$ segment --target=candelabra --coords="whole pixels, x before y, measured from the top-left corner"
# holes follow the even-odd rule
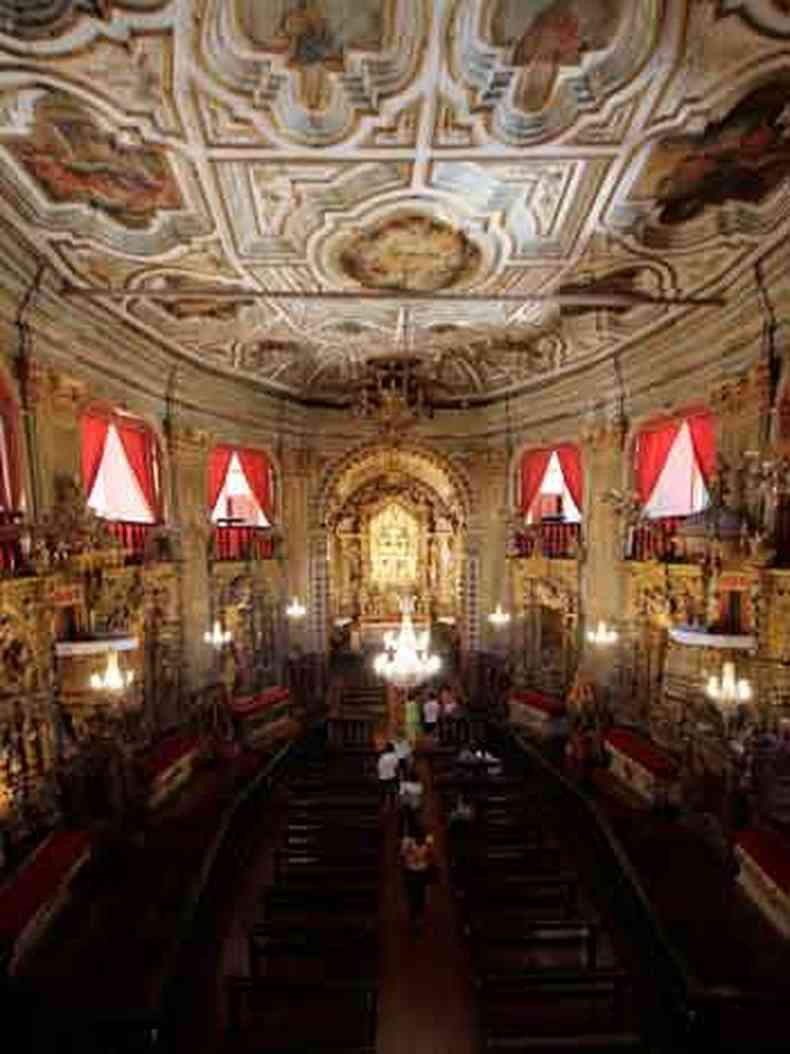
[[[595,646],[602,647],[610,646],[614,644],[618,641],[618,632],[613,628],[608,627],[604,620],[599,620],[595,629],[587,631],[586,636],[588,641]]]
[[[511,620],[511,614],[503,609],[501,604],[497,604],[496,610],[488,615],[488,621],[497,629],[503,628],[510,624]]]

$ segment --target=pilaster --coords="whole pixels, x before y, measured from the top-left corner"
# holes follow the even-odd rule
[[[169,481],[173,524],[180,539],[179,594],[183,640],[184,683],[188,690],[195,690],[204,686],[210,675],[213,658],[203,636],[210,625],[212,615],[208,559],[210,524],[206,506],[207,468],[210,439],[208,433],[171,424],[166,430],[169,461]]]

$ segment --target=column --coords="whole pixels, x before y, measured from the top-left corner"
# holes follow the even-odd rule
[[[476,464],[479,505],[482,512],[480,519],[480,560],[478,590],[482,649],[504,657],[510,649],[512,625],[498,629],[488,621],[488,616],[499,604],[512,614],[513,608],[512,584],[507,565],[507,552],[510,523],[507,488],[507,458],[504,450],[492,450],[480,455]]]
[[[610,490],[623,488],[624,474],[625,421],[616,419],[596,422],[588,426],[583,434],[582,452],[585,478],[584,485],[585,499],[581,577],[580,661],[577,676],[593,686],[598,700],[610,700],[616,681],[616,674],[619,664],[619,644],[603,647],[589,643],[586,633],[602,620],[611,628],[619,629],[625,609],[625,576],[622,562],[620,523],[614,507],[600,499]]]
[[[316,610],[310,587],[309,490],[309,480],[312,463],[312,451],[306,448],[289,448],[283,451],[281,462],[282,508],[285,562],[285,587],[286,595],[281,606],[283,610],[295,595],[307,606],[306,620],[288,620],[288,632],[287,651],[321,650],[314,648],[312,639]]]
[[[169,459],[169,476],[171,520],[180,541],[178,572],[182,632],[182,646],[183,684],[188,691],[203,688],[211,677],[214,660],[211,647],[204,642],[204,633],[210,628],[211,612],[211,596],[208,559],[210,532],[209,512],[207,508],[207,469],[210,440],[207,433],[178,425],[170,425],[166,430]]]

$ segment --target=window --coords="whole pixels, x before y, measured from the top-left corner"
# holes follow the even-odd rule
[[[580,522],[581,516],[580,511],[573,499],[564,477],[556,451],[552,453],[538,493],[531,506],[527,516],[527,522],[534,523],[555,519],[567,522]]]
[[[645,507],[645,515],[649,518],[689,515],[702,510],[708,503],[708,492],[695,456],[687,423],[683,422],[653,491]]]
[[[248,526],[270,526],[272,521],[273,489],[271,465],[266,454],[260,451],[221,445],[212,450],[208,467],[208,504],[213,522],[229,519]]]
[[[559,520],[565,522],[579,522],[581,518],[582,488],[582,470],[579,449],[569,444],[563,444],[557,447],[526,451],[522,459],[520,473],[520,509],[528,523],[539,523],[545,520]]]
[[[119,415],[105,415],[98,413],[87,413],[82,420],[82,468],[88,506],[105,519],[144,523],[156,523],[161,519],[161,499],[158,449],[154,435],[138,420]]]
[[[635,450],[635,472],[638,491],[648,518],[659,518],[685,516],[701,511],[708,503],[707,481],[712,476],[715,460],[715,435],[712,417],[705,412],[669,422],[638,434]]]
[[[255,526],[269,526],[269,521],[251,490],[237,453],[235,451],[231,456],[222,489],[212,511],[212,520],[231,519]]]

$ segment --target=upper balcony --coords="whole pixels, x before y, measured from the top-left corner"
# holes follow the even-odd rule
[[[581,524],[577,522],[555,522],[546,521],[523,528],[515,535],[515,556],[522,557],[542,556],[552,559],[574,559],[578,555],[581,539]]]

